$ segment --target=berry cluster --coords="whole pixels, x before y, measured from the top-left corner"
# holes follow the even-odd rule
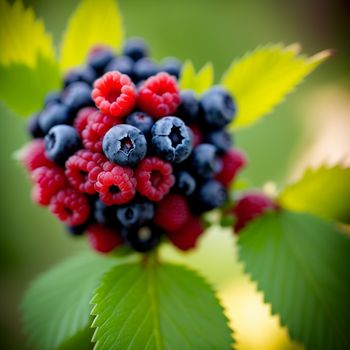
[[[177,59],[167,59],[158,65],[148,57],[148,48],[142,40],[132,39],[125,44],[122,55],[116,56],[108,47],[96,47],[89,54],[86,66],[72,70],[65,77],[63,91],[50,93],[46,98],[44,108],[29,121],[29,131],[34,139],[23,152],[23,162],[30,173],[34,184],[33,198],[38,204],[49,207],[52,213],[62,221],[73,235],[87,234],[91,244],[97,251],[108,252],[125,243],[136,251],[145,252],[156,246],[165,237],[181,250],[193,249],[204,228],[200,217],[206,212],[223,206],[227,199],[227,189],[245,162],[244,155],[232,147],[232,137],[224,128],[234,119],[236,110],[234,102],[229,93],[219,86],[213,87],[199,97],[191,90],[179,91],[177,81],[182,64]]]

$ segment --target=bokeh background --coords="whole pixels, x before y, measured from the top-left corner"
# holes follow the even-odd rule
[[[289,1],[267,0],[234,1],[226,0],[179,0],[175,1],[159,0],[120,0],[119,4],[123,14],[127,36],[143,36],[150,45],[154,58],[159,59],[165,56],[176,56],[183,60],[190,58],[198,68],[208,61],[214,62],[217,81],[233,59],[262,44],[281,42],[288,44],[300,41],[306,53],[312,54],[322,49],[331,48],[335,49],[335,56],[322,66],[295,92],[267,118],[253,127],[236,133],[236,145],[247,152],[251,163],[243,175],[255,187],[261,187],[269,181],[274,183],[279,187],[299,174],[306,165],[341,160],[349,163],[350,145],[350,28],[349,24],[350,2],[346,0],[301,0]],[[0,291],[0,349],[29,349],[21,330],[18,303],[25,289],[36,275],[68,256],[88,248],[85,239],[75,241],[65,233],[63,228],[47,211],[32,204],[30,198],[30,185],[25,173],[13,158],[14,152],[28,140],[25,131],[25,120],[20,118],[0,104],[0,131],[1,137],[0,162],[0,260],[1,264]],[[256,292],[254,285],[243,275],[241,265],[237,262],[233,236],[229,231],[213,229],[202,240],[198,252],[184,256],[169,248],[164,249],[163,255],[170,259],[187,262],[199,270],[215,285],[236,331],[237,349],[302,349],[300,345],[290,341],[286,330],[280,327],[278,317],[270,317],[270,308],[263,304],[261,295]],[[35,0],[23,2],[33,7],[38,16],[44,18],[48,30],[53,33],[57,48],[68,19],[78,2],[66,0],[56,1]]]

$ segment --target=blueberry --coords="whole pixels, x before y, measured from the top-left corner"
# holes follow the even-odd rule
[[[194,196],[195,199],[194,204],[192,207],[195,212],[199,214],[222,206],[225,202],[227,198],[227,192],[225,188],[221,184],[215,180],[209,180],[200,185]]]
[[[135,83],[140,82],[158,73],[159,72],[159,68],[157,64],[152,60],[148,58],[142,58],[135,63],[133,69],[133,76]]]
[[[105,72],[114,71],[118,71],[129,76],[129,77],[133,77],[133,72],[134,62],[130,57],[126,56],[120,56],[110,61],[108,65],[106,66],[105,71]]]
[[[207,179],[213,177],[213,175],[219,171],[218,166],[219,163],[216,154],[216,147],[210,144],[203,143],[194,148],[191,157],[191,165],[194,171],[199,177]]]
[[[217,150],[218,154],[223,154],[225,153],[231,148],[232,144],[232,137],[230,133],[223,129],[218,129],[220,130],[215,130],[211,132],[205,134],[205,136],[204,141],[215,146]]]
[[[152,133],[152,142],[155,152],[162,158],[167,161],[172,162],[179,163],[186,159],[190,155],[192,148],[191,137],[186,126],[182,120],[173,116],[169,116],[160,119],[154,124],[151,131]]]
[[[69,125],[73,123],[73,118],[72,114],[70,110],[66,105],[59,103],[52,103],[45,108],[40,114],[38,121],[39,126],[43,133],[47,134],[50,129],[56,125],[65,124]]]
[[[142,38],[130,38],[125,44],[123,50],[123,54],[130,57],[131,58],[135,61],[137,61],[142,58],[146,57],[149,55],[149,51],[148,47]]]
[[[92,67],[99,76],[103,73],[107,65],[115,58],[115,54],[113,52],[110,48],[101,46],[102,47],[98,47],[90,52],[88,59],[88,63],[90,67]]]
[[[125,124],[120,124],[111,128],[104,137],[103,142],[103,150],[106,156],[110,161],[123,166],[132,166],[137,165],[139,161],[145,157],[147,150],[147,143],[142,131],[133,126]]]
[[[138,200],[138,205],[140,209],[141,215],[141,219],[142,223],[146,223],[152,220],[153,219],[155,210],[154,203],[151,202],[145,199],[141,199],[143,200]]]
[[[57,103],[61,102],[61,95],[60,91],[50,91],[45,97],[44,101],[44,105],[45,107],[52,103]]]
[[[161,240],[163,233],[159,228],[153,225],[148,225],[146,226],[142,226],[135,229],[125,230],[127,229],[121,230],[122,235],[127,244],[133,249],[139,252],[145,252],[149,251],[159,244]]]
[[[109,227],[115,228],[118,224],[118,222],[116,217],[116,213],[117,207],[112,205],[113,206],[108,206],[101,201],[101,200],[97,199],[93,205],[94,209],[94,214],[93,214],[96,221],[100,224],[105,225]]]
[[[91,106],[95,106],[91,97],[91,87],[87,83],[83,82],[75,82],[66,87],[62,95],[62,100],[64,104],[68,107],[71,113],[75,115],[77,111],[84,107]]]
[[[77,68],[73,69],[67,73],[64,79],[64,87],[66,87],[71,84],[77,82],[85,82],[89,84],[90,85],[92,85],[95,80],[96,80],[97,76],[96,72],[91,67],[87,66],[85,67]]]
[[[209,90],[202,95],[200,102],[201,117],[208,126],[220,128],[225,126],[233,120],[236,112],[236,107],[234,103],[233,99],[229,93],[223,88],[218,86],[214,86]]]
[[[195,122],[197,119],[198,114],[199,110],[199,104],[197,100],[196,96],[193,90],[184,90],[180,92],[180,98],[181,102],[177,110],[177,115],[186,122]]]
[[[145,113],[140,111],[136,111],[128,116],[125,120],[125,123],[133,126],[141,130],[144,135],[147,136],[150,134],[152,126],[153,126],[154,122],[152,118],[148,115]]]
[[[45,135],[40,127],[39,122],[39,118],[40,114],[36,113],[28,120],[27,125],[27,131],[33,139],[34,138],[41,138],[45,136]]]
[[[171,57],[166,57],[161,63],[161,70],[166,72],[171,75],[175,76],[177,79],[179,78],[182,64],[177,58]]]
[[[65,161],[78,150],[81,148],[81,143],[77,131],[72,126],[64,125],[57,125],[50,129],[48,133],[45,137],[45,148],[47,157],[59,165],[64,165]]]
[[[180,193],[187,196],[192,194],[194,191],[196,187],[196,182],[194,178],[191,174],[186,171],[179,171],[179,172],[175,174],[176,181],[175,184],[174,188]]]
[[[76,226],[66,226],[67,231],[73,236],[79,236],[83,235],[87,227],[87,223],[83,223],[83,224]]]

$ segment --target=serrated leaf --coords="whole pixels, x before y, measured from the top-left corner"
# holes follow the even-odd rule
[[[288,209],[313,213],[322,217],[350,224],[350,169],[338,165],[332,167],[322,166],[317,169],[308,169],[304,174],[301,179],[285,188],[279,196],[279,201],[282,206]]]
[[[330,56],[330,51],[323,51],[311,57],[308,57],[298,54],[298,47],[294,45],[287,47],[280,45],[269,45],[255,50],[255,51],[246,55],[241,59],[234,62],[223,76],[221,84],[229,90],[233,96],[237,104],[238,112],[232,127],[237,128],[245,127],[254,123],[268,113],[286,97],[305,77]]]
[[[191,61],[187,60],[184,64],[182,68],[180,77],[179,82],[179,86],[181,90],[190,89],[194,91],[198,94],[201,94],[208,89],[213,85],[214,75],[214,69],[212,63],[208,62],[202,67],[198,73],[196,73],[195,69]]]
[[[89,320],[91,308],[89,302],[102,274],[114,265],[118,263],[118,260],[112,258],[104,257],[91,253],[87,253],[74,257],[58,265],[35,280],[24,296],[21,306],[23,316],[24,326],[29,336],[30,341],[34,344],[37,349],[47,350],[55,349],[62,344],[62,349],[69,349],[69,344],[74,344],[75,336],[79,337],[86,334],[85,331],[90,324]]]
[[[230,349],[232,341],[229,328],[222,309],[209,285],[195,273],[183,267],[174,265],[158,265],[149,263],[145,265],[137,264],[128,264],[117,266],[106,273],[101,282],[92,301],[94,305],[92,314],[96,316],[92,326],[97,328],[93,339],[96,343],[95,350],[152,349],[181,349],[185,350],[200,349]]]
[[[304,214],[288,212],[280,212],[267,214],[251,223],[242,233],[239,239],[239,258],[244,262],[246,270],[257,283],[259,289],[264,293],[265,301],[272,304],[272,312],[280,315],[281,323],[287,326],[291,337],[304,343],[307,349],[330,350],[342,350],[350,348],[350,326],[349,322],[350,308],[349,298],[350,288],[350,239],[343,234],[333,225],[309,214]]]
[[[85,61],[87,54],[94,45],[108,45],[115,49],[120,49],[123,43],[124,33],[121,14],[115,0],[101,0],[97,1],[91,0],[82,0],[74,13],[70,19],[65,33],[61,47],[61,67],[65,70],[81,64]]]

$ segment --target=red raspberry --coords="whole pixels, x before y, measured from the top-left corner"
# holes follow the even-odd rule
[[[276,210],[277,208],[276,204],[269,198],[265,195],[261,193],[249,193],[240,198],[236,204],[232,211],[236,219],[234,226],[235,233],[239,233],[249,222],[258,217],[268,210]]]
[[[102,154],[98,153],[93,153],[87,150],[80,150],[77,152],[66,161],[66,175],[70,183],[73,187],[81,192],[92,194],[96,193],[95,187],[94,185],[97,180],[97,177],[102,170],[103,165],[107,160]]]
[[[99,224],[91,224],[87,229],[87,233],[90,244],[96,251],[103,253],[107,253],[111,251],[122,244],[122,239],[120,235],[115,231],[103,225]]]
[[[84,223],[88,219],[90,212],[90,206],[87,197],[83,194],[79,192],[72,188],[68,188],[61,190],[51,199],[50,206],[52,213],[56,216],[68,226],[76,226]]]
[[[149,199],[153,201],[159,201],[168,193],[170,189],[175,183],[175,179],[172,173],[172,166],[169,164],[156,157],[152,157],[150,158],[146,158],[141,161],[136,171],[135,175],[137,182],[137,190],[143,195]]]
[[[202,132],[198,126],[193,124],[192,124],[188,126],[192,132],[193,136],[193,148],[202,143],[203,137]]]
[[[157,206],[155,213],[154,220],[155,224],[162,228],[166,231],[177,231],[189,220],[190,216],[190,210],[187,202],[185,197],[181,195],[177,194],[169,194],[161,200]]]
[[[180,97],[179,92],[175,78],[166,73],[162,72],[147,79],[142,85],[138,93],[138,105],[140,109],[157,119],[174,113],[180,103]]]
[[[222,163],[222,167],[219,173],[214,178],[219,182],[225,187],[227,188],[231,182],[240,170],[245,166],[246,162],[246,158],[243,152],[234,149],[230,149],[221,159]]]
[[[136,103],[136,94],[134,86],[129,77],[117,71],[113,71],[104,74],[101,78],[97,79],[94,84],[94,88],[92,92],[92,97],[97,107],[105,114],[111,117],[121,118],[129,114],[133,109]]]
[[[27,170],[31,172],[37,168],[44,166],[52,167],[56,165],[46,157],[45,152],[45,145],[43,139],[35,139],[30,143],[24,146],[19,152],[19,159],[27,169]]]
[[[100,172],[97,178],[97,182],[95,184],[95,189],[99,193],[101,201],[107,205],[118,204],[123,204],[128,202],[135,196],[136,190],[136,181],[133,176],[133,172],[131,168],[119,166],[108,161],[103,164],[103,171]]]
[[[195,248],[199,237],[204,231],[204,228],[199,218],[192,216],[179,230],[168,233],[168,237],[171,242],[177,247],[182,250],[185,251]]]
[[[98,111],[97,113],[90,115],[87,126],[85,128],[82,132],[82,141],[85,148],[93,152],[102,152],[102,144],[103,138],[109,129],[119,122],[114,118],[112,118]]]
[[[86,127],[88,123],[89,119],[89,117],[98,111],[96,108],[92,107],[84,107],[86,108],[82,108],[77,114],[77,116],[74,121],[74,126],[80,136],[82,136],[82,133],[83,131]]]
[[[41,205],[45,206],[49,204],[51,199],[58,191],[63,189],[67,187],[67,180],[64,173],[64,170],[56,166],[51,168],[44,166],[38,168],[34,170],[32,174],[32,178],[35,184],[33,188],[32,195],[33,200],[37,203]]]

